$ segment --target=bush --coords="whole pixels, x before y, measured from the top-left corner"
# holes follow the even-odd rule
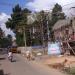
[[[75,67],[74,67],[70,69],[70,73],[71,75],[75,75]]]
[[[75,67],[73,67],[64,71],[70,75],[75,75]]]

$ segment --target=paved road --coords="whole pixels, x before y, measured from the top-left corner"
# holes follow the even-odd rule
[[[0,60],[0,65],[1,63],[0,68],[4,70],[4,74],[11,75],[65,75],[63,74],[62,74],[59,72],[55,70],[49,69],[49,68],[38,63],[34,61],[30,61],[26,60],[23,56],[17,54],[15,55],[14,56],[14,62],[12,62],[12,63],[8,60],[6,55],[0,55],[0,57],[4,57],[5,59]]]

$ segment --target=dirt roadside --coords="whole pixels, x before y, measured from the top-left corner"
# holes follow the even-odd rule
[[[42,64],[46,65],[50,65],[52,67],[51,65],[55,66],[59,68],[60,67],[75,67],[75,56],[42,56],[40,60],[39,60]],[[54,68],[54,67],[53,66],[53,68]]]

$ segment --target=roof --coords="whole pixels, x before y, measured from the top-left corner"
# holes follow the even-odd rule
[[[66,26],[70,24],[70,19],[63,19],[65,20],[61,20],[57,21],[52,30],[56,30],[64,26]]]

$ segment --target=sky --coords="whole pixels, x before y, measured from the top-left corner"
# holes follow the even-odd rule
[[[0,26],[3,30],[4,31],[5,31],[6,36],[7,34],[11,34],[13,36],[14,35],[12,31],[11,30],[6,28],[5,23],[8,19],[9,17],[10,19],[10,15],[12,12],[12,8],[17,4],[18,4],[23,8],[27,7],[29,9],[32,11],[36,11],[47,10],[51,10],[57,2],[59,4],[62,6],[63,10],[64,11],[66,15],[71,16],[73,16],[75,11],[75,9],[69,9],[74,6],[75,6],[75,0],[0,0]]]
[[[19,4],[22,8],[25,7],[26,3],[30,2],[28,1],[30,0],[0,0],[0,12],[5,12],[3,13],[11,14],[12,12],[12,8],[17,4]]]
[[[7,37],[8,34],[12,35],[13,39],[15,39],[15,34],[9,29],[7,29],[5,23],[8,19],[9,17],[10,19],[10,15],[6,15],[5,13],[1,13],[0,16],[0,26],[3,31]]]
[[[8,15],[12,13],[12,9],[16,4],[19,4],[22,8],[25,8],[26,7],[29,8],[30,10],[32,10],[32,11],[40,11],[40,10],[51,10],[53,8],[54,4],[58,3],[59,4],[63,7],[63,9],[66,9],[67,12],[68,8],[70,8],[70,7],[75,5],[75,0],[0,0],[0,12],[2,12],[8,14]],[[64,5],[65,5],[65,6]],[[64,7],[63,6],[64,6]]]

